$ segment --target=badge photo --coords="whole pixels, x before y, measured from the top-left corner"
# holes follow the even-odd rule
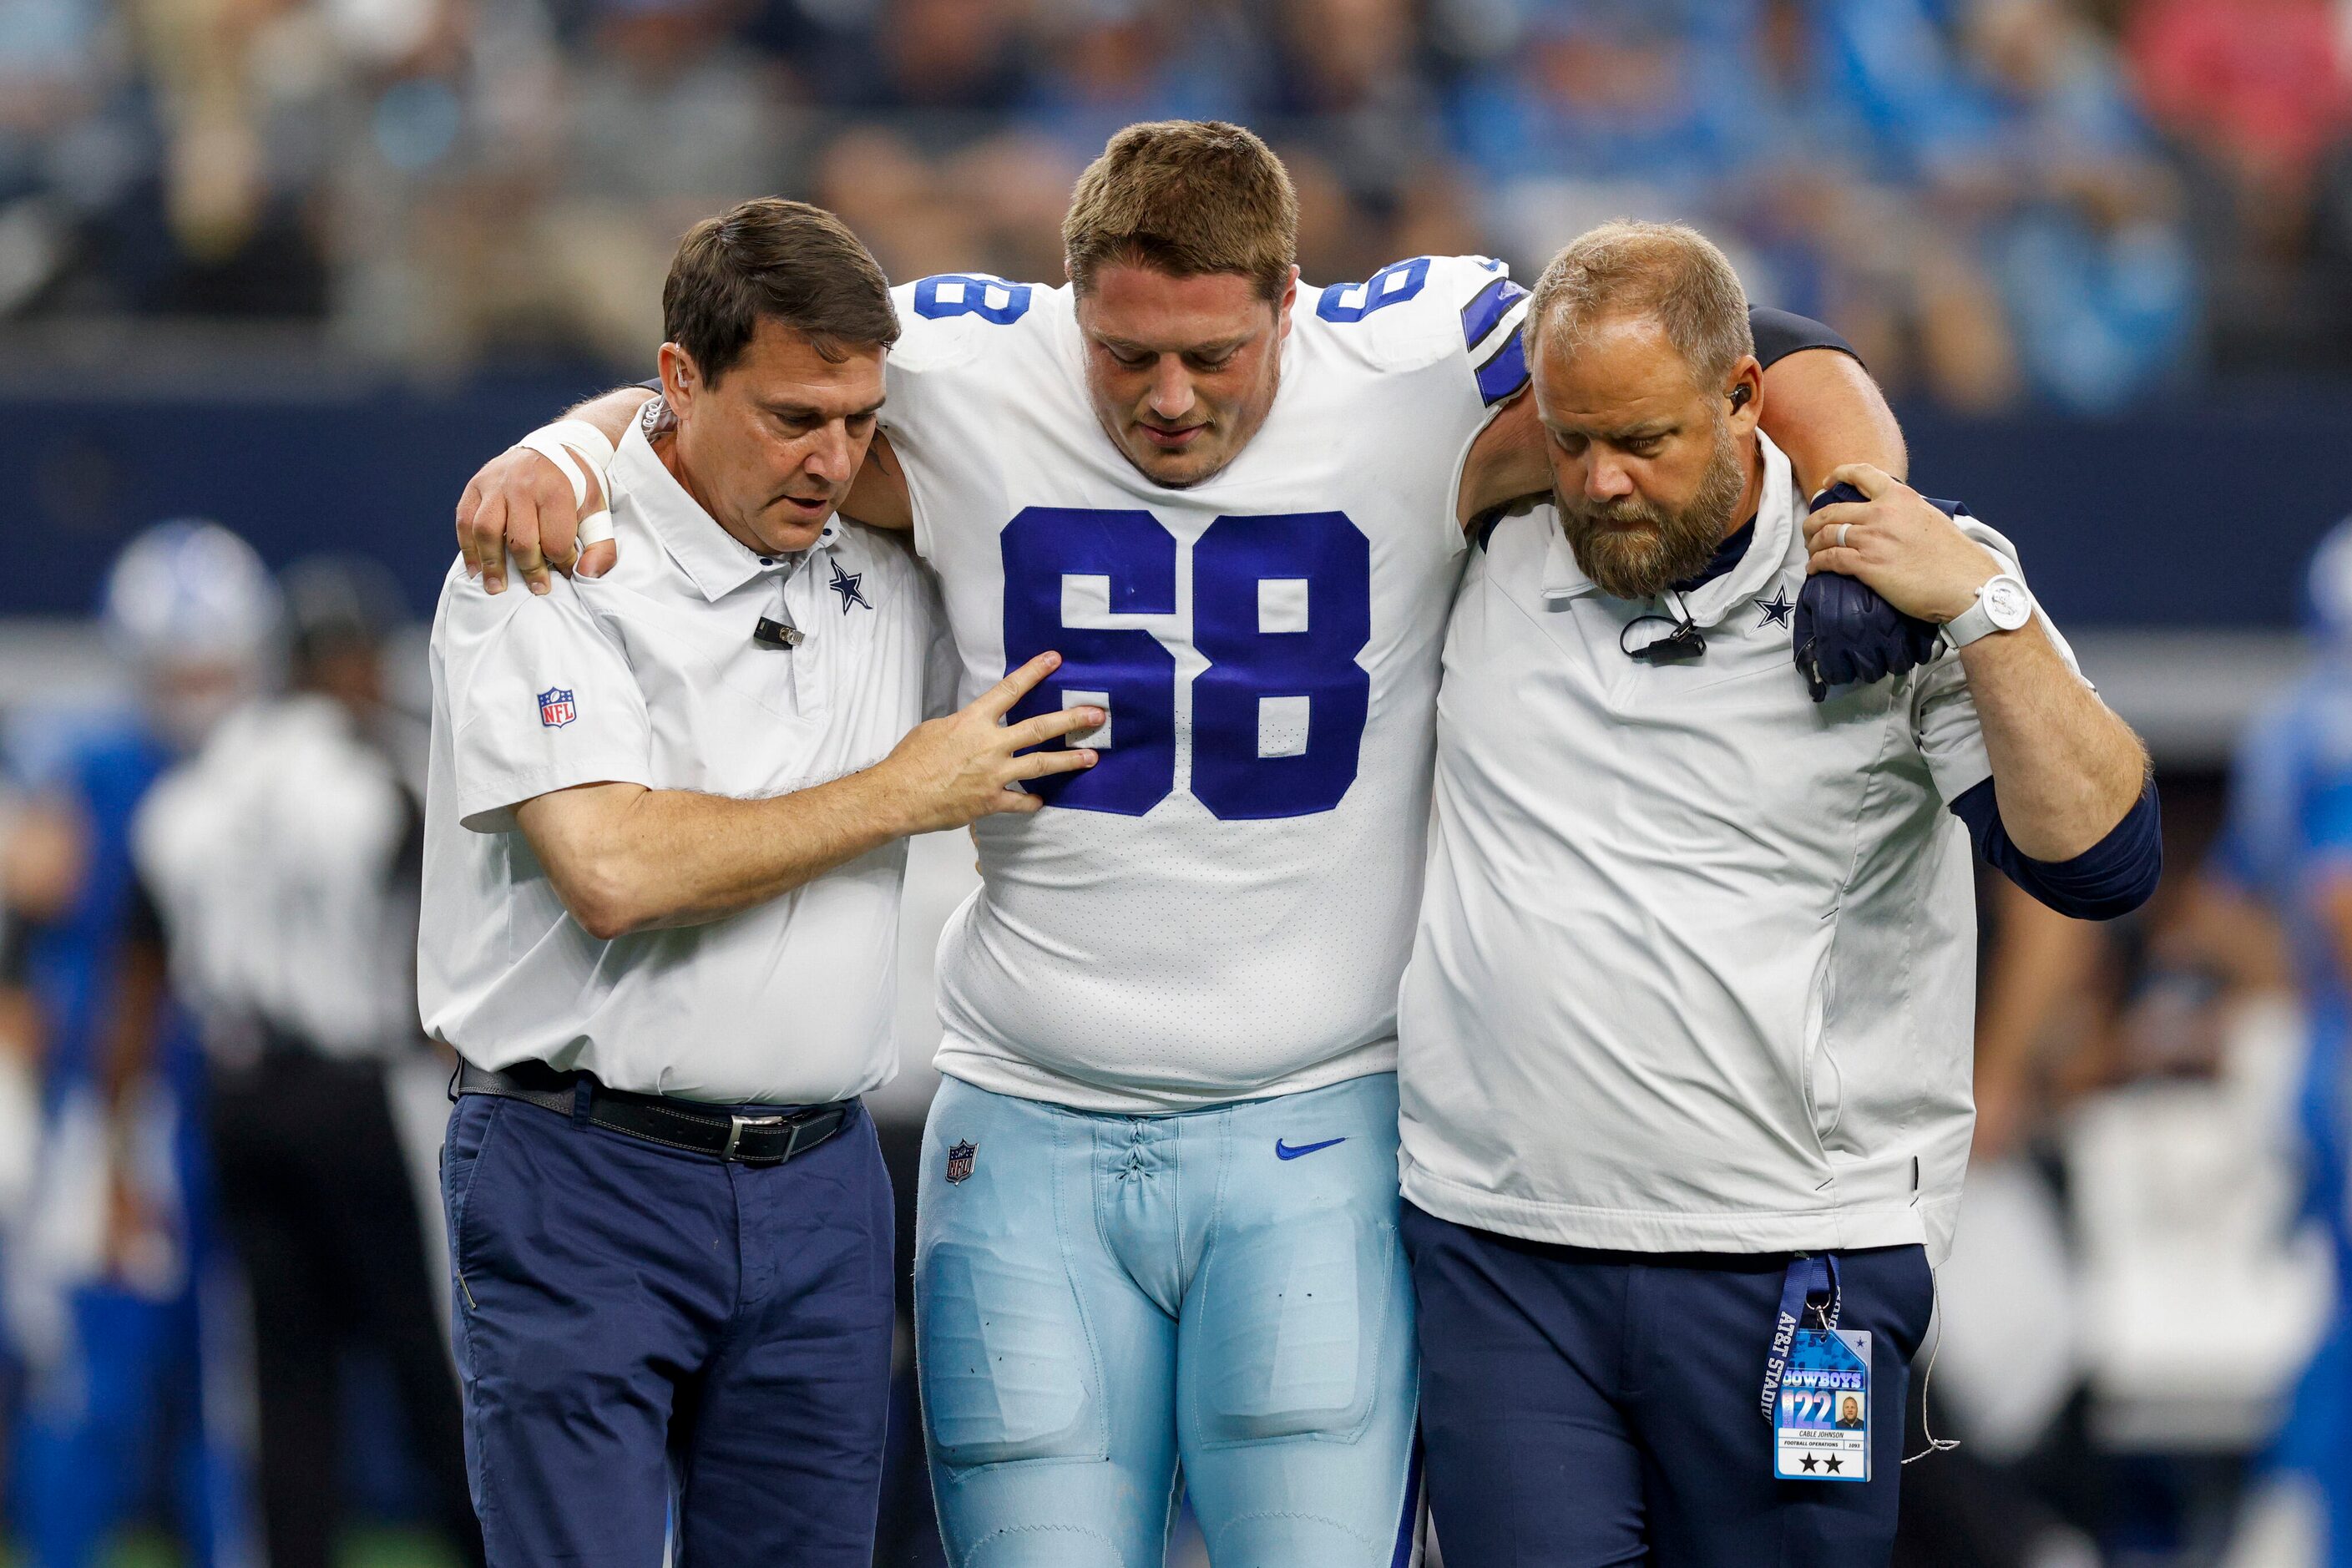
[[[1772,1475],[1780,1480],[1866,1482],[1871,1479],[1870,1384],[1871,1333],[1839,1328],[1842,1297],[1835,1255],[1800,1255],[1789,1263],[1772,1340],[1767,1352],[1761,1405],[1772,1434]]]

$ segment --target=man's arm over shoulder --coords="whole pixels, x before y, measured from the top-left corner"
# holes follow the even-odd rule
[[[554,461],[539,452],[516,444],[492,458],[469,479],[457,507],[456,526],[465,566],[494,596],[505,589],[509,555],[533,594],[548,593],[551,566],[567,573],[578,569],[593,577],[610,567],[613,556],[611,544],[591,546],[588,559],[580,561],[575,546],[579,521],[604,506],[603,464],[572,447],[574,459],[590,479],[590,493],[584,500],[575,500],[571,481]],[[566,411],[559,419],[583,421],[616,446],[655,391],[643,386],[617,388]]]
[[[1769,307],[1750,307],[1749,321],[1756,355],[1764,372],[1759,423],[1790,460],[1801,493],[1809,496],[1826,485],[1829,471],[1844,463],[1867,463],[1899,479],[1907,475],[1907,449],[1898,423],[1860,356],[1841,334],[1819,321]]]
[[[509,558],[533,594],[545,594],[554,573],[601,578],[617,560],[617,542],[608,539],[579,545],[580,524],[605,505],[604,467],[593,455],[568,447],[588,482],[586,497],[575,499],[570,478],[549,457],[519,443],[492,458],[469,479],[457,510],[456,525],[465,565],[494,596],[506,588]],[[872,527],[904,530],[913,526],[902,468],[879,433],[843,508],[844,513]],[[646,408],[659,395],[657,382],[615,389],[565,412],[559,422],[583,421],[617,447],[635,419],[649,418],[649,435],[662,429],[664,410]]]
[[[1900,479],[1907,470],[1907,452],[1899,426],[1883,395],[1849,343],[1824,324],[1790,312],[1752,307],[1749,322],[1764,379],[1759,421],[1790,460],[1800,488],[1808,495],[1824,484],[1829,470],[1844,462],[1866,462]],[[1523,353],[1517,362],[1517,378],[1506,404],[1481,434],[1465,468],[1457,502],[1457,518],[1465,527],[1481,515],[1551,488],[1543,430],[1531,395],[1526,395],[1527,374]]]

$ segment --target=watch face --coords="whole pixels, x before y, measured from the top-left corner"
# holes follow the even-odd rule
[[[2013,630],[2023,626],[2032,616],[2032,601],[2023,585],[2012,577],[2002,575],[1995,578],[1984,587],[1981,601],[1990,620],[2001,630]]]

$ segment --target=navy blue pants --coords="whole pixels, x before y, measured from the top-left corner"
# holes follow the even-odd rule
[[[1914,1246],[1839,1253],[1843,1327],[1872,1332],[1872,1478],[1866,1484],[1786,1482],[1772,1479],[1770,1431],[1759,1400],[1789,1255],[1665,1255],[1603,1251],[1527,1242],[1445,1222],[1405,1203],[1402,1226],[1417,1292],[1423,1365],[1422,1413],[1433,1521],[1449,1568],[1591,1568],[1637,1563],[1675,1568],[1885,1568],[1895,1531],[1907,1368],[1927,1329],[1934,1292],[1923,1248]]]
[[[876,1526],[894,1328],[892,1201],[872,1125],[861,1108],[835,1138],[785,1165],[754,1169],[652,1145],[524,1102],[474,1095],[453,1110],[443,1160],[469,1480],[492,1567],[657,1568],[674,1479],[680,1562],[686,1564],[766,1563],[869,1568]]]

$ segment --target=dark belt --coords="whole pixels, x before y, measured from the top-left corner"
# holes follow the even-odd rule
[[[481,1095],[522,1100],[569,1116],[583,1116],[591,1124],[667,1147],[704,1154],[723,1161],[760,1167],[782,1164],[823,1144],[846,1126],[856,1102],[836,1101],[774,1114],[740,1114],[674,1098],[610,1089],[583,1072],[563,1072],[533,1062],[494,1072],[467,1063],[460,1066],[452,1096]]]

